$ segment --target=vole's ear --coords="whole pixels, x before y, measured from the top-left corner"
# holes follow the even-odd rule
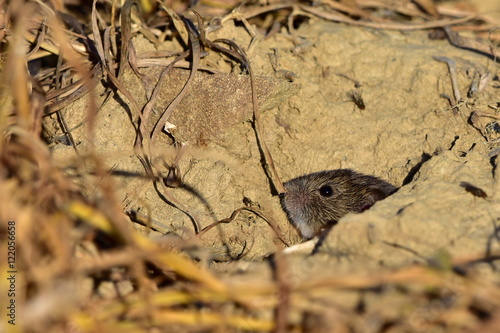
[[[388,195],[383,191],[377,188],[370,188],[369,190],[360,201],[358,204],[358,212],[362,212],[370,208],[375,202],[383,199],[387,197]]]

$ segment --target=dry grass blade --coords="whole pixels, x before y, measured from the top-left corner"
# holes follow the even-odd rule
[[[228,44],[237,50],[237,52],[242,59],[249,73],[251,85],[252,99],[252,104],[254,119],[255,130],[259,145],[262,150],[264,157],[265,168],[269,175],[273,185],[275,188],[278,194],[286,193],[282,182],[277,172],[272,158],[264,138],[257,97],[255,82],[255,77],[251,68],[250,62],[245,53],[238,45],[231,41],[226,39],[214,40],[214,43],[221,42]]]
[[[432,17],[437,18],[440,16],[436,7],[436,6],[432,0],[413,0],[413,2],[414,2],[419,6],[427,13],[431,15]]]
[[[28,15],[26,16],[13,13],[15,15],[19,15],[21,21],[16,25],[11,46],[11,55],[8,59],[5,67],[6,69],[4,76],[9,81],[3,81],[12,85],[14,99],[17,105],[17,121],[19,125],[27,129],[31,121],[29,112],[31,108],[28,92],[28,81],[27,74],[25,70],[26,57],[28,45],[23,38],[25,28],[28,24],[27,18],[31,16],[35,9],[33,5],[28,5],[21,9],[27,11]],[[12,81],[14,77],[16,81]]]
[[[230,223],[236,219],[240,212],[246,210],[254,213],[263,219],[269,224],[273,231],[280,240],[285,246],[289,246],[289,245],[284,238],[279,228],[275,222],[271,219],[263,212],[258,209],[254,208],[246,207],[242,207],[233,211],[233,212],[229,218],[216,222],[204,228],[194,237],[200,238],[206,233],[213,228],[219,224],[224,223]]]
[[[197,72],[199,65],[201,54],[201,48],[199,40],[198,34],[192,24],[188,19],[184,18],[184,23],[187,28],[191,47],[192,62],[190,74],[187,81],[182,89],[176,97],[169,105],[163,113],[161,117],[155,126],[153,130],[151,137],[151,144],[153,144],[160,131],[162,130],[166,122],[179,103],[187,92],[196,72]]]
[[[459,36],[458,33],[454,32],[448,27],[443,27],[446,33],[451,44],[458,47],[473,50],[481,53],[487,55],[496,61],[499,61],[497,48],[492,45],[486,45],[474,39],[466,38]]]
[[[457,74],[456,69],[456,65],[454,61],[453,60],[446,57],[439,56],[435,56],[434,59],[446,63],[448,67],[451,79],[453,92],[454,92],[454,98],[455,96],[454,104],[459,103],[462,101],[458,84]]]
[[[181,38],[185,45],[188,45],[191,39],[190,35],[189,34],[189,27],[186,26],[185,21],[183,21],[176,12],[171,9],[162,2],[159,2],[160,5],[162,9],[166,12],[169,17],[171,17],[176,30],[179,34]]]
[[[109,66],[112,64],[106,64],[106,57],[104,52],[104,48],[97,20],[97,15],[96,4],[97,0],[94,0],[92,6],[92,28],[94,41],[96,49],[102,64],[104,64],[104,66]]]
[[[142,147],[145,139],[149,147],[149,138],[150,136],[147,129],[147,125],[149,121],[149,118],[160,92],[161,85],[164,79],[170,72],[177,62],[187,57],[189,53],[188,51],[176,55],[178,56],[161,72],[158,81],[156,85],[153,89],[151,96],[142,111],[143,116],[142,120],[139,125],[139,131],[138,136],[135,143],[136,147]]]
[[[171,327],[174,325],[182,325],[186,330],[191,329],[197,331],[201,328],[209,329],[211,328],[222,327],[248,331],[257,331],[262,332],[271,331],[274,327],[274,323],[270,320],[260,319],[249,317],[234,315],[226,315],[214,313],[202,313],[194,311],[158,310],[153,314],[155,326],[166,327]],[[92,318],[82,317],[75,318],[75,322],[78,323],[79,328],[87,332],[98,331],[112,332],[113,331],[131,331],[135,332],[142,330],[142,326],[133,322],[117,323],[112,323],[97,325],[93,322]]]
[[[227,315],[212,313],[208,313],[204,314],[197,312],[165,310],[166,311],[159,311],[158,316],[158,322],[165,324],[170,324],[175,323],[184,324],[188,326],[198,327],[208,325],[218,327],[230,327],[234,329],[260,331],[269,331],[273,329],[275,324],[272,320],[259,319],[250,317],[234,315]]]
[[[333,12],[326,12],[323,10],[317,8],[305,6],[300,6],[300,9],[321,18],[332,21],[350,24],[356,26],[363,26],[378,29],[403,30],[419,30],[450,26],[467,22],[473,20],[477,15],[473,15],[456,19],[449,19],[437,20],[424,23],[406,24],[399,23],[371,22],[357,21],[339,13]]]
[[[29,60],[35,53],[37,53],[41,46],[45,41],[47,27],[44,21],[41,25],[41,30],[38,37],[37,38],[37,42],[34,48],[26,55]]]
[[[131,243],[139,249],[143,251],[154,251],[156,246],[152,241],[137,233],[133,233],[126,231],[120,227],[121,230],[117,229],[117,224],[113,224],[99,211],[94,208],[77,201],[68,203],[65,209],[68,213],[88,223],[94,227],[122,241],[127,241],[127,243]],[[219,292],[226,292],[227,288],[216,279],[208,272],[203,270],[188,259],[179,254],[165,252],[156,254],[151,260],[162,269],[170,269],[182,276],[189,279],[206,284],[207,287]]]
[[[92,25],[95,42],[97,51],[100,57],[101,65],[104,69],[104,71],[113,84],[129,101],[135,114],[140,118],[142,118],[142,113],[140,112],[140,108],[136,100],[133,96],[113,73],[112,66],[113,65],[106,62],[107,57],[106,57],[104,48],[102,40],[100,36],[100,32],[97,21],[97,13],[95,5],[97,0],[94,0],[92,8]],[[126,45],[122,45],[122,49],[125,48],[121,53],[128,54],[127,48],[128,44]],[[120,65],[119,76],[123,70]],[[127,58],[124,62],[119,63],[125,66]],[[130,11],[128,14],[130,15]]]
[[[59,90],[55,90],[48,93],[46,95],[47,100],[45,106],[45,115],[61,110],[75,101],[83,97],[93,90],[98,84],[102,77],[102,70],[101,65],[96,65],[90,72],[92,79],[90,80],[81,79]]]
[[[131,21],[132,9],[134,6],[138,6],[137,0],[126,0],[122,7],[121,14],[121,40],[120,59],[119,70],[117,76],[118,79],[121,79],[125,70],[127,67],[126,65],[129,60],[129,49],[131,45]]]
[[[201,55],[201,49],[197,33],[189,20],[184,19],[185,28],[187,29],[191,47],[191,51],[184,52],[177,56],[161,74],[151,97],[141,113],[141,120],[139,126],[139,131],[135,145],[135,149],[141,162],[144,166],[147,172],[153,172],[152,168],[156,169],[160,175],[161,168],[155,165],[153,162],[159,159],[153,153],[155,142],[160,132],[164,127],[171,114],[188,91],[191,83],[198,69]],[[189,53],[192,55],[192,62],[190,74],[185,84],[182,89],[168,106],[154,127],[150,138],[147,142],[148,150],[152,157],[147,157],[144,152],[140,153],[143,149],[144,139],[148,137],[146,127],[150,113],[158,95],[162,80],[172,69],[176,62],[187,57]],[[168,201],[173,204],[183,212],[188,215],[194,225],[195,233],[197,233],[201,230],[197,219],[172,195],[163,182],[156,182],[156,186],[160,186],[163,194]],[[173,19],[177,18],[177,14]]]
[[[161,193],[165,196],[169,203],[173,204],[177,208],[189,217],[193,224],[195,234],[199,233],[201,229],[200,224],[195,216],[178,200],[172,195],[166,186],[164,181],[157,181],[155,184],[157,187],[159,183],[161,189],[162,189]]]

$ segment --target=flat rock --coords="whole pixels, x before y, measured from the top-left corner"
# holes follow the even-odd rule
[[[252,118],[253,113],[251,83],[249,75],[239,75],[222,73],[214,74],[198,71],[189,87],[188,91],[167,121],[176,126],[174,134],[177,140],[190,143],[217,139],[228,127]],[[282,78],[266,76],[256,76],[255,80],[260,111],[265,111],[278,106],[298,92],[300,85]],[[183,88],[188,79],[190,70],[175,69],[162,79],[159,95],[154,107],[155,113],[151,115],[150,124],[151,129],[162,114]],[[139,79],[131,70],[124,77],[124,84],[133,96],[141,96],[139,104],[144,105],[146,101],[146,90]],[[143,75],[156,84],[163,68],[159,67],[148,67],[140,70]]]

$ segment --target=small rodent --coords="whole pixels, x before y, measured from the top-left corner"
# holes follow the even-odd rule
[[[282,205],[290,220],[299,230],[304,238],[308,239],[320,234],[323,230],[336,224],[339,219],[350,212],[359,213],[371,207],[375,202],[383,199],[397,191],[398,188],[385,181],[373,176],[362,174],[349,169],[336,169],[338,170],[323,171],[304,175],[287,181],[284,185],[286,191],[281,198]]]

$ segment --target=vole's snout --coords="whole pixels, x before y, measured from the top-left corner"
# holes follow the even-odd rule
[[[306,206],[310,203],[311,198],[312,197],[303,191],[299,191],[295,190],[296,191],[290,191],[284,195],[283,200],[283,201],[288,208],[296,210]]]

